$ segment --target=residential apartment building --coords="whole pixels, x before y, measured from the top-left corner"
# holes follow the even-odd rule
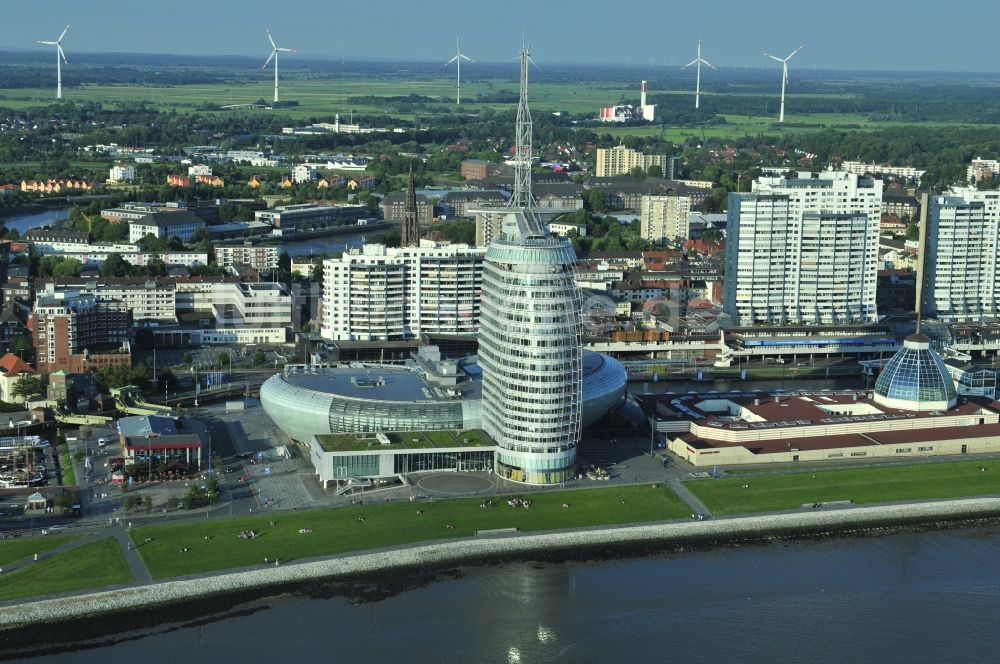
[[[1000,161],[977,158],[974,158],[971,162],[967,169],[966,180],[970,185],[982,182],[990,182],[1000,177]]]
[[[903,192],[899,190],[886,190],[883,194],[883,199],[881,209],[882,214],[887,215],[892,215],[904,220],[909,219],[915,220],[919,217],[920,204],[917,198],[914,194]]]
[[[214,249],[216,261],[221,267],[232,267],[238,265],[247,265],[258,270],[268,270],[277,269],[279,253],[277,246],[255,246],[249,243],[245,243],[241,246],[237,245],[217,245]]]
[[[154,259],[162,260],[167,266],[179,266],[190,267],[208,264],[208,254],[204,252],[181,251],[177,252],[147,252],[138,250],[135,245],[96,244],[74,246],[56,251],[42,249],[40,253],[54,254],[66,258],[73,258],[85,265],[89,263],[100,265],[112,254],[117,254],[127,263],[137,266],[144,266]]]
[[[926,171],[917,169],[911,166],[895,166],[882,164],[858,162],[859,161],[843,161],[840,168],[843,172],[855,174],[860,176],[873,175],[891,176],[909,180],[918,181],[921,179]]]
[[[269,225],[284,232],[300,230],[304,227],[320,227],[332,225],[342,225],[356,222],[360,218],[368,214],[365,206],[355,205],[340,205],[322,206],[310,204],[297,204],[277,207],[272,209],[255,211],[255,220]]]
[[[679,239],[684,240],[688,238],[688,221],[692,208],[692,198],[687,196],[672,196],[666,195],[650,196],[641,196],[640,207],[640,216],[641,234],[644,239],[650,242],[661,244]]]
[[[75,250],[89,245],[89,233],[76,231],[42,228],[30,229],[23,237],[23,240],[33,245],[40,254],[53,253],[65,250]]]
[[[928,197],[927,212],[921,226],[920,255],[924,264],[917,281],[923,313],[948,322],[971,322],[1000,315],[1000,257],[997,250],[1000,237],[1000,191],[978,191],[973,188],[954,188],[945,194]]]
[[[297,184],[303,184],[312,182],[319,178],[316,168],[308,165],[301,164],[296,166],[292,170],[292,181]]]
[[[666,155],[647,155],[621,145],[610,148],[597,148],[596,153],[596,165],[595,172],[597,177],[606,177],[630,174],[634,168],[639,167],[645,172],[652,166],[658,166],[661,174],[665,175]]]
[[[58,292],[68,290],[88,295],[92,295],[100,302],[121,302],[129,312],[134,323],[171,323],[176,321],[176,305],[175,288],[172,283],[159,282],[155,279],[125,278],[46,278],[35,281],[36,292],[44,296],[50,296]]]
[[[158,238],[178,237],[182,242],[190,242],[195,233],[199,230],[205,228],[205,223],[203,219],[185,210],[149,213],[137,220],[129,222],[129,242],[134,243],[140,240],[148,234]]]
[[[136,179],[137,175],[135,166],[126,164],[116,163],[109,169],[108,184],[131,183]]]
[[[132,321],[127,306],[121,301],[103,301],[91,294],[83,294],[78,291],[69,290],[39,294],[27,325],[32,331],[38,370],[44,372],[66,370],[72,373],[81,373],[100,364],[130,364],[130,354],[118,352],[92,352],[100,349],[121,348],[129,339]]]
[[[417,337],[421,334],[475,334],[478,328],[484,249],[422,240],[419,247],[389,248],[382,245],[370,245],[347,252],[340,258],[324,260],[322,336],[332,340],[399,340]]]
[[[882,182],[845,172],[801,173],[795,178],[763,177],[755,181],[751,193],[731,193],[729,197],[723,309],[741,326],[759,325],[868,323],[877,321],[876,291]]]

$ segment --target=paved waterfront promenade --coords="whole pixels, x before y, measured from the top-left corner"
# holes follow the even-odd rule
[[[711,540],[742,539],[799,531],[814,532],[829,528],[831,532],[850,527],[890,526],[916,521],[932,522],[939,519],[980,518],[1000,515],[1000,497],[969,499],[818,510],[726,518],[703,521],[689,521],[491,537],[478,537],[441,541],[297,562],[283,566],[259,568],[135,585],[94,593],[26,602],[0,609],[0,629],[9,629],[46,621],[66,620],[105,613],[129,610],[194,599],[208,595],[294,583],[310,579],[332,579],[377,574],[383,571],[404,568],[438,568],[486,559],[517,559],[552,550],[706,539]]]

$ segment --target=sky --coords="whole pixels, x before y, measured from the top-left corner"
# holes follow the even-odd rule
[[[804,44],[793,66],[818,69],[1000,72],[1000,57],[995,47],[1000,4],[997,0],[905,0],[893,3],[882,0],[701,0],[628,0],[622,3],[605,0],[348,0],[210,0],[188,4],[155,0],[46,0],[43,12],[37,2],[0,0],[0,50],[44,49],[33,40],[54,40],[67,22],[72,26],[64,41],[65,53],[88,52],[222,54],[267,57],[270,51],[264,30],[269,27],[279,45],[297,49],[300,57],[445,61],[454,54],[455,37],[460,36],[463,50],[476,60],[498,62],[515,56],[524,30],[536,62],[680,66],[693,59],[698,39],[704,40],[703,57],[717,66],[768,67],[763,50],[782,56]]]

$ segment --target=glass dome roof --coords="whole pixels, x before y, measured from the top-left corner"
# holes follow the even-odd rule
[[[903,346],[886,364],[877,380],[873,397],[877,403],[890,407],[906,410],[947,410],[956,404],[956,392],[952,378],[939,355],[931,349],[929,338],[921,334],[915,334],[905,338]]]

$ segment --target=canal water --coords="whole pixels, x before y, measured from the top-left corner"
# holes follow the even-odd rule
[[[754,391],[769,392],[780,390],[790,391],[804,389],[813,391],[859,389],[870,387],[871,378],[860,374],[860,366],[857,376],[842,376],[831,378],[807,378],[793,377],[790,371],[788,377],[762,380],[741,380],[732,378],[696,381],[692,380],[628,380],[628,391],[633,394],[700,393],[737,391],[748,392]]]
[[[10,230],[16,230],[22,235],[29,230],[52,224],[60,220],[68,217],[69,208],[53,208],[40,211],[23,214],[14,215],[9,217],[0,217],[0,225]]]
[[[341,662],[493,662],[511,664],[546,662],[586,663],[593,662],[981,662],[998,660],[1000,644],[995,635],[1000,619],[1000,536],[995,528],[902,534],[873,538],[794,542],[581,563],[524,563],[467,568],[401,587],[371,588],[343,595],[277,596],[257,603],[249,610],[203,620],[164,610],[164,627],[120,642],[21,661],[79,663],[140,661],[146,664],[193,661],[210,663]]]

